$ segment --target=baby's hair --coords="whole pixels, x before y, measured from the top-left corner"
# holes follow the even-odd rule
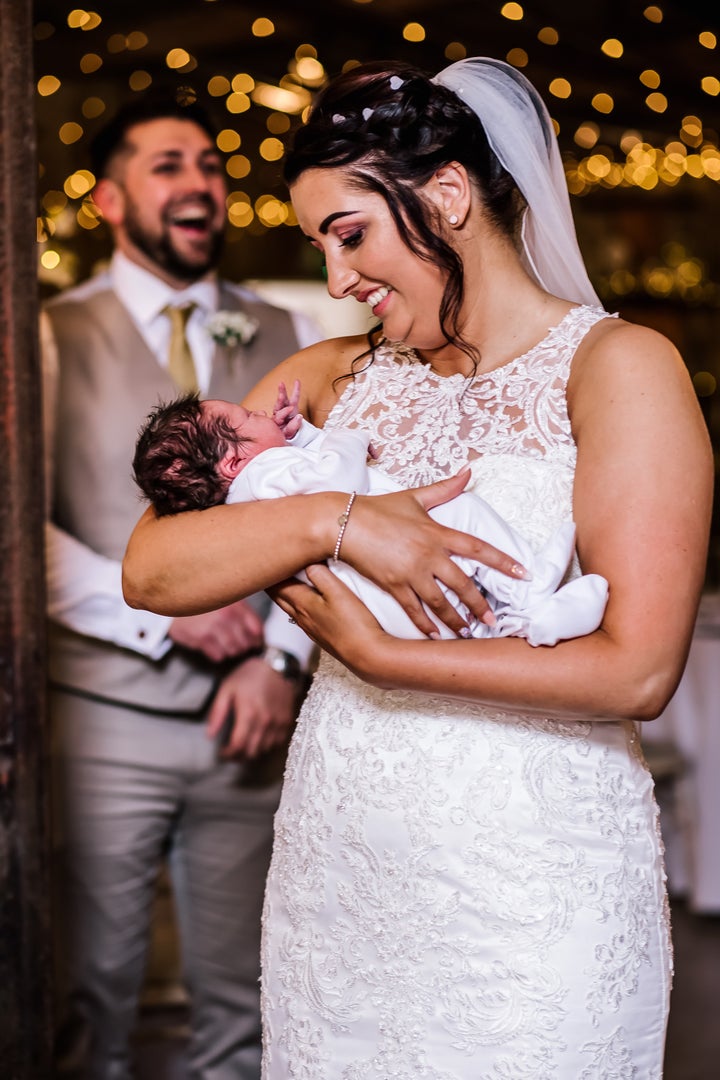
[[[218,467],[227,450],[245,442],[225,417],[209,415],[204,411],[198,393],[189,393],[169,403],[160,403],[151,411],[140,431],[133,460],[134,480],[160,516],[196,509],[202,509],[224,502],[231,482],[219,474]]]

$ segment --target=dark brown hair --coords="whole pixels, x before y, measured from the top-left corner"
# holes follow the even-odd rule
[[[133,460],[133,475],[136,483],[160,516],[196,509],[202,509],[224,502],[231,482],[219,474],[218,465],[228,449],[246,441],[239,436],[227,419],[207,415],[203,410],[198,393],[190,393],[168,403],[160,403],[150,413],[140,431]]]
[[[215,144],[218,129],[207,111],[195,101],[184,103],[176,93],[163,89],[137,100],[133,100],[123,105],[109,121],[95,135],[90,145],[91,168],[97,180],[107,176],[112,161],[126,146],[128,133],[134,126],[160,119],[170,118],[190,121],[202,128]]]

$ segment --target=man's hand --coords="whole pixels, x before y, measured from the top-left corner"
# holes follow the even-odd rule
[[[229,736],[221,750],[221,757],[251,759],[287,741],[297,711],[298,685],[276,672],[262,659],[254,657],[245,661],[222,681],[211,707],[207,723],[207,734],[212,739],[220,734],[226,721],[231,725]]]
[[[263,642],[263,622],[249,604],[241,600],[220,609],[202,614],[174,618],[167,635],[177,644],[202,653],[211,660],[217,662],[242,655],[261,646]]]

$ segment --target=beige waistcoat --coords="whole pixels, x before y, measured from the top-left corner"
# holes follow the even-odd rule
[[[122,559],[130,532],[145,508],[130,471],[138,431],[153,404],[177,396],[170,377],[157,362],[114,291],[107,289],[77,301],[70,292],[46,305],[57,343],[60,368],[54,450],[54,482],[52,515],[55,523],[97,552],[117,561]],[[161,661],[152,661],[135,652],[52,625],[50,629],[50,682],[107,700],[155,712],[182,715],[201,714],[213,693],[219,670],[196,654],[174,647]],[[238,401],[281,360],[298,348],[290,315],[263,302],[248,301],[222,285],[219,307],[224,310],[244,310],[259,321],[259,329],[249,346],[215,349],[209,397]]]

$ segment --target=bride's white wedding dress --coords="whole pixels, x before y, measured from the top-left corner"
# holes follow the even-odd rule
[[[660,1077],[671,965],[662,855],[651,783],[631,722],[564,721],[365,685],[325,655],[300,717],[289,755],[265,903],[263,957],[264,1079],[272,1080],[655,1080]],[[327,423],[363,426],[381,452],[379,464],[407,486],[429,483],[472,463],[474,488],[539,549],[558,524],[571,518],[575,448],[566,409],[565,390],[572,356],[583,336],[605,312],[576,307],[529,353],[467,384],[462,376],[440,377],[406,348],[382,346],[368,369],[351,381]]]

